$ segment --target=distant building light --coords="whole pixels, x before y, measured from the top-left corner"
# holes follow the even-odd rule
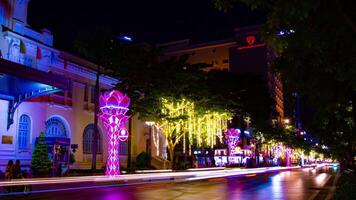
[[[279,35],[284,35],[286,33],[283,31],[279,31]]]
[[[133,38],[129,36],[125,35],[120,35],[119,39],[123,41],[132,42],[133,40]]]
[[[294,33],[296,32],[292,29],[290,29],[290,33]]]

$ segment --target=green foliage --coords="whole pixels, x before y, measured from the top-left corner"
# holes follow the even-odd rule
[[[70,153],[69,163],[72,164],[74,164],[76,162],[75,155],[72,153]]]
[[[343,173],[338,181],[337,186],[335,193],[334,199],[337,200],[350,200],[355,199],[354,195],[356,191],[356,174],[354,173]]]
[[[274,68],[281,72],[286,84],[305,99],[309,105],[314,108],[314,114],[311,123],[305,125],[308,130],[320,139],[320,143],[330,147],[331,153],[342,161],[348,162],[349,167],[355,167],[355,164],[349,165],[356,151],[356,78],[356,38],[355,1],[342,0],[338,1],[331,0],[297,1],[292,2],[285,0],[270,1],[258,0],[239,0],[254,9],[262,9],[267,12],[267,19],[262,32],[264,40],[278,52],[279,56],[274,63]],[[236,0],[215,0],[216,4],[228,9]],[[287,31],[293,30],[293,33],[282,36],[276,35],[280,30]]]
[[[48,174],[52,164],[48,156],[50,156],[48,154],[47,145],[45,141],[45,137],[43,132],[41,132],[38,138],[38,142],[35,146],[35,148],[32,157],[31,164],[30,168],[31,168],[33,174]]]
[[[150,165],[149,167],[150,158],[149,154],[146,152],[142,152],[137,156],[136,161],[136,167],[140,169],[149,169]]]

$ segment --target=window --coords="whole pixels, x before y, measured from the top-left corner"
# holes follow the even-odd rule
[[[92,154],[93,144],[94,134],[94,124],[88,124],[84,130],[83,139],[83,153],[86,154]],[[99,131],[97,143],[97,153],[100,154],[102,153],[102,144],[101,135],[100,131]]]
[[[30,133],[31,126],[31,122],[29,116],[25,115],[21,115],[20,119],[19,120],[18,137],[18,148],[20,149],[24,149],[28,148]]]
[[[122,155],[128,155],[128,143],[127,141],[121,142],[120,140],[119,147],[119,154]]]
[[[85,84],[84,91],[84,101],[87,102],[88,100],[88,86],[89,85]]]
[[[53,117],[48,120],[47,119],[46,126],[46,134],[45,132],[46,137],[59,137],[66,138],[67,136],[67,130],[65,125],[61,119],[57,117]]]

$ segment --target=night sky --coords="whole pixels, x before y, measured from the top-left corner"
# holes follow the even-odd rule
[[[93,27],[105,28],[109,28],[116,34],[127,34],[133,36],[135,42],[143,42],[156,43],[189,38],[193,39],[194,42],[201,42],[210,40],[221,39],[233,36],[235,27],[258,24],[264,21],[263,14],[251,11],[243,5],[238,5],[227,13],[222,12],[213,7],[213,3],[209,0],[132,0],[127,1],[115,0],[103,0],[99,1],[77,0],[31,0],[29,4],[28,19],[29,24],[36,29],[48,28],[54,35],[55,46],[60,49],[72,51],[73,42],[79,33],[93,30]]]

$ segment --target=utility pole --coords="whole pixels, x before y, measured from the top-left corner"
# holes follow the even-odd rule
[[[128,144],[128,155],[127,166],[128,170],[131,170],[131,152],[132,136],[131,132],[132,130],[132,118],[130,118],[129,121],[129,129],[128,142],[127,140]]]
[[[99,104],[100,86],[99,88],[100,70],[100,66],[98,66],[96,76],[96,80],[94,96],[94,131],[92,147],[92,166],[91,168],[92,170],[96,170],[96,159],[98,144],[98,137],[99,133],[98,124]]]

